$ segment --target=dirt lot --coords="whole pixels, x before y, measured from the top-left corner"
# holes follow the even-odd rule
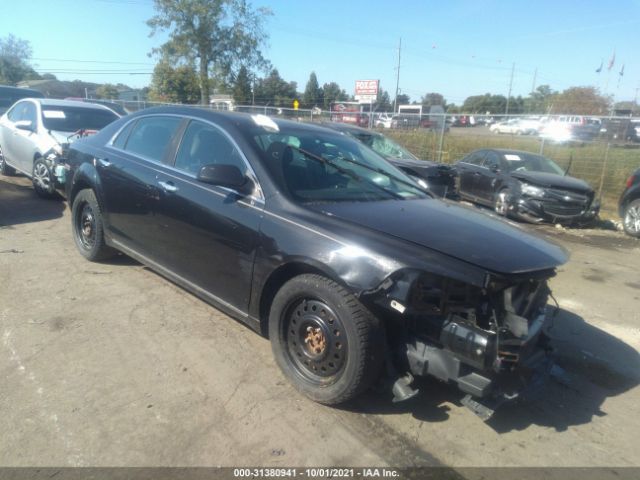
[[[502,410],[486,425],[459,404],[461,395],[453,389],[429,380],[419,383],[421,394],[407,403],[391,404],[386,393],[371,393],[340,410],[319,406],[298,395],[287,383],[273,362],[268,341],[125,256],[104,264],[89,264],[76,252],[71,238],[69,212],[64,202],[38,200],[25,178],[0,177],[0,433],[0,466],[82,466],[305,465],[402,466],[442,464],[454,466],[639,466],[640,370],[640,242],[616,232],[535,227],[538,232],[563,244],[573,255],[551,284],[560,309],[550,333],[561,353],[558,360],[566,374],[550,382],[539,399]]]

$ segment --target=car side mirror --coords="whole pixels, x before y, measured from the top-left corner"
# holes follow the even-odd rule
[[[203,183],[225,187],[233,189],[244,195],[249,194],[253,189],[253,182],[245,175],[241,171],[237,166],[228,164],[212,164],[203,166],[200,170],[197,176],[197,180]]]
[[[35,131],[32,121],[28,120],[20,120],[15,123],[15,127],[18,129],[31,132]]]

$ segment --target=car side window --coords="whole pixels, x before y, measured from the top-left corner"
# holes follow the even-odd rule
[[[500,163],[498,155],[494,152],[487,152],[486,156],[483,163],[483,166],[490,168],[495,165],[499,167],[500,167]]]
[[[159,162],[163,162],[164,160],[167,148],[171,141],[182,120],[178,117],[155,116],[143,118],[137,121],[131,132],[124,149],[126,151]]]
[[[33,103],[29,102],[25,102],[23,111],[22,116],[22,120],[30,121],[34,128],[37,124],[37,108]]]
[[[247,167],[237,149],[221,130],[211,125],[193,120],[188,126],[179,147],[174,166],[178,169],[196,176],[204,165],[221,164],[238,166],[242,173],[246,172]]]
[[[15,104],[13,108],[7,113],[7,117],[10,121],[14,123],[23,119],[24,105],[25,107],[26,102],[21,102],[16,104]]]
[[[120,132],[117,136],[113,141],[112,144],[115,148],[124,149],[128,139],[134,126],[136,125],[136,121],[132,121],[126,126]]]
[[[467,158],[466,162],[470,164],[479,166],[482,165],[485,156],[485,152],[483,151],[479,151],[481,152],[476,152],[472,154],[468,157]]]

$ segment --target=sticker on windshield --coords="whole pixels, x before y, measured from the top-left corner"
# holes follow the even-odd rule
[[[512,154],[505,154],[504,156],[506,160],[513,161],[520,161],[522,160],[520,156]]]
[[[66,117],[65,112],[60,110],[43,110],[43,115],[45,118],[56,119],[65,119]]]

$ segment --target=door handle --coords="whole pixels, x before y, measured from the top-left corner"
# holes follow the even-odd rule
[[[158,184],[162,187],[164,191],[172,193],[177,191],[179,189],[172,182],[158,181]]]
[[[104,168],[111,166],[112,163],[107,159],[105,158],[94,158],[94,165],[98,163],[101,165],[99,166],[106,167]]]

